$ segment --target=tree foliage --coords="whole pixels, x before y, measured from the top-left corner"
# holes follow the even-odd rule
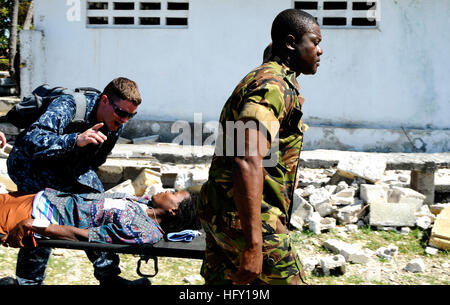
[[[11,13],[14,0],[0,0],[0,55],[6,55],[8,47],[9,32],[11,25]],[[31,1],[27,0],[21,0],[19,6],[18,28],[21,30],[25,20],[29,6]]]

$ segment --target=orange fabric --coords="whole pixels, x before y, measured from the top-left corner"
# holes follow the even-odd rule
[[[21,221],[25,219],[31,218],[32,206],[34,198],[36,194],[29,194],[14,192],[15,193],[4,194],[0,194],[0,233],[4,234],[8,232],[13,228]]]

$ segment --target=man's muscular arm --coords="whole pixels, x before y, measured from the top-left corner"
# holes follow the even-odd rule
[[[242,285],[252,282],[262,271],[262,264],[263,260],[262,249],[263,244],[262,235],[261,207],[264,177],[262,162],[263,158],[267,152],[269,143],[265,135],[257,129],[250,128],[245,130],[245,155],[234,157],[233,177],[234,201],[236,205],[238,212],[246,244],[241,256],[239,271],[229,275],[234,284]]]

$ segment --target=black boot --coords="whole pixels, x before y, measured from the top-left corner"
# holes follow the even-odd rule
[[[0,286],[7,285],[18,285],[18,283],[16,279],[11,277],[5,277],[0,279]]]

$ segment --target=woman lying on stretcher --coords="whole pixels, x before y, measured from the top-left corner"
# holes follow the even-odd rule
[[[157,243],[165,234],[189,229],[200,230],[200,223],[195,213],[196,194],[183,191],[158,193],[152,196],[135,197],[121,193],[107,194],[72,194],[60,192],[52,189],[47,189],[36,194],[25,194],[21,193],[0,194],[0,234],[4,235],[1,240],[2,246],[21,247],[36,246],[35,236],[43,236],[57,239],[81,241],[115,243]]]

